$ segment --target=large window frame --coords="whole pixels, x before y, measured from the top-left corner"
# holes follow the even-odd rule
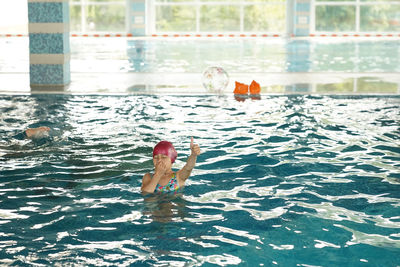
[[[388,34],[399,33],[400,31],[361,31],[361,8],[368,6],[391,5],[400,6],[400,1],[363,1],[359,0],[347,1],[322,1],[312,0],[311,4],[310,21],[310,34],[329,34],[335,32],[335,33],[348,34]],[[355,12],[354,31],[321,31],[316,29],[316,11],[318,6],[344,7],[348,7],[351,6],[355,8]],[[400,21],[400,14],[399,16],[399,23]]]
[[[126,5],[127,1],[126,0],[122,1],[114,0],[116,1],[109,1],[101,2],[90,0],[71,0],[69,1],[70,9],[74,7],[80,7],[80,30],[77,31],[71,28],[71,32],[76,32],[85,34],[88,33],[93,33],[110,32],[107,30],[101,31],[103,30],[97,31],[91,30],[88,26],[87,20],[88,18],[86,10],[86,7],[91,6],[98,6],[96,7],[104,6],[108,7],[113,6],[123,6],[126,11],[125,12],[124,17],[125,15],[124,22],[124,29],[120,31],[113,31],[111,32],[120,33],[125,33],[128,31],[128,27],[127,18],[129,14],[127,10]]]
[[[259,0],[250,1],[240,0],[230,2],[221,0],[208,1],[194,0],[180,1],[146,0],[146,35],[159,34],[261,34],[277,34],[281,36],[291,32],[291,27],[293,27],[293,17],[295,13],[294,7],[291,0],[282,1],[276,0],[265,1]],[[334,33],[347,34],[396,34],[400,33],[397,26],[394,31],[370,31],[362,30],[362,8],[370,6],[389,5],[399,7],[400,1],[396,0],[377,0],[373,1],[359,0],[341,0],[337,1],[327,0],[321,1],[315,0],[311,0],[309,23],[309,34],[330,34]],[[90,33],[100,33],[104,32],[125,33],[130,32],[130,11],[128,7],[129,0],[111,0],[107,1],[91,0],[69,0],[71,8],[80,8],[79,18],[80,23],[78,23],[75,17],[75,25],[71,32],[77,32],[85,34]],[[285,17],[282,22],[285,25],[281,31],[246,31],[245,22],[245,8],[253,5],[266,6],[280,5],[286,10]],[[156,8],[162,6],[185,6],[194,7],[196,10],[195,26],[193,30],[187,31],[169,31],[157,30],[156,23]],[[201,8],[204,6],[233,6],[239,9],[240,22],[234,31],[206,31],[201,29]],[[318,30],[317,25],[316,16],[317,8],[321,6],[334,7],[353,7],[354,24],[350,25],[353,30],[348,31],[344,30]],[[124,22],[120,21],[120,25],[124,23],[125,27],[119,26],[119,30],[94,30],[89,28],[88,17],[86,11],[87,6],[103,6],[107,7],[116,6],[121,6],[125,11],[125,17]],[[395,13],[395,19],[397,22],[397,13]]]
[[[160,0],[147,0],[147,10],[149,11],[147,14],[147,32],[150,34],[216,34],[220,33],[229,34],[245,34],[249,33],[254,34],[286,34],[287,28],[287,1],[275,1],[271,0],[270,2],[256,1],[237,1],[233,2],[219,1],[218,0],[207,2],[202,2],[201,0],[193,1],[171,2],[167,2]],[[285,13],[283,31],[245,31],[245,8],[252,5],[269,6],[277,6],[275,5],[283,6]],[[158,31],[156,25],[157,21],[156,14],[156,8],[162,6],[166,7],[179,6],[193,7],[196,9],[195,16],[195,29],[192,31]],[[201,8],[205,6],[213,7],[220,6],[234,6],[239,8],[239,14],[240,20],[238,29],[233,31],[225,31],[221,32],[217,31],[205,31],[201,30]]]

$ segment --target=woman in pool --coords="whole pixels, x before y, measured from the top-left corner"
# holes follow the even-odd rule
[[[177,157],[177,152],[171,143],[167,141],[161,141],[153,148],[153,162],[155,169],[154,174],[147,173],[143,176],[141,190],[146,193],[169,192],[174,192],[179,188],[184,186],[185,182],[189,177],[196,163],[197,157],[201,153],[199,145],[194,143],[192,136],[190,145],[191,155],[189,156],[185,165],[182,169],[177,172],[172,171],[172,165]]]
[[[26,139],[37,140],[49,137],[50,128],[45,126],[39,126],[41,127],[33,128],[29,128],[24,131],[14,135],[14,138],[21,140]]]
[[[30,128],[26,130],[25,131],[26,138],[31,139],[40,138],[45,137],[49,135],[50,128],[49,127],[41,126],[37,128]]]

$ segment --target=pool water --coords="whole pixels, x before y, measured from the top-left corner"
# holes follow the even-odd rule
[[[114,96],[40,95],[0,95],[0,265],[33,266],[226,266],[230,265],[251,266],[399,266],[400,240],[400,97],[391,97],[289,96],[263,96],[258,100],[237,101],[230,96],[125,95]],[[191,135],[203,151],[186,187],[174,195],[159,195],[141,196],[140,187],[142,174],[152,171],[152,147],[160,140],[169,139],[179,151],[175,169],[182,167],[188,154]],[[40,143],[30,140],[21,140],[13,137],[24,129],[40,125],[52,127],[51,138]]]
[[[105,40],[100,42],[96,39],[92,40],[87,39],[71,39],[72,56],[71,69],[77,72],[97,72],[108,71],[154,73],[200,73],[210,66],[222,66],[229,73],[250,73],[257,74],[261,73],[300,72],[351,72],[379,73],[388,72],[400,72],[400,47],[399,40],[368,40],[318,39],[237,39],[233,38],[225,39],[170,39],[159,39]],[[94,59],[97,64],[93,64]]]
[[[328,38],[311,38],[307,39],[285,38],[208,38],[204,39],[194,38],[183,39],[179,38],[146,38],[142,39],[128,38],[70,38],[71,52],[71,73],[100,73],[109,72],[124,73],[128,72],[155,73],[202,73],[206,67],[217,65],[223,67],[230,73],[243,73],[316,72],[322,72],[326,73],[339,72],[351,73],[358,72],[371,73],[400,72],[400,43],[398,38],[358,39]],[[29,73],[29,38],[18,38],[0,38],[0,49],[4,52],[0,60],[0,73]]]
[[[144,93],[209,94],[210,90],[203,88],[202,73],[211,66],[221,66],[228,74],[230,78],[228,85],[223,92],[231,94],[234,90],[236,81],[249,84],[254,80],[261,84],[261,93],[286,94],[294,93],[343,94],[400,94],[400,45],[398,38],[276,38],[75,38],[70,38],[71,48],[71,83],[63,92],[88,94],[101,92],[106,94],[127,93]],[[4,51],[0,59],[0,93],[30,93],[29,60],[29,38],[14,38],[0,38],[0,51]],[[60,88],[49,88],[48,90],[56,91]]]

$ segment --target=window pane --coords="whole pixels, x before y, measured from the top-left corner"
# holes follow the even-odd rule
[[[286,0],[247,0],[244,2],[256,2],[261,3],[259,2],[268,3],[286,3]]]
[[[250,2],[265,3],[272,3],[270,2],[279,3],[286,3],[286,0],[156,0],[155,2],[156,4],[161,3],[178,3],[182,2],[193,3],[203,3],[214,2],[233,3],[246,3]],[[326,0],[329,1],[335,1],[333,0]],[[354,1],[352,0],[347,0],[350,1]],[[343,1],[345,0],[341,0]]]
[[[360,25],[361,31],[400,31],[400,5],[386,5],[382,4],[384,5],[379,5],[361,6],[360,10],[360,14],[361,20]]]
[[[240,22],[239,7],[235,6],[202,6],[201,9],[200,30],[208,32],[223,31],[240,31]]]
[[[243,2],[243,0],[201,0],[198,2],[205,2],[203,3],[210,2],[221,2],[232,3]]]
[[[89,3],[93,3],[97,2],[100,3],[115,2],[113,3],[118,2],[124,2],[125,4],[125,0],[85,0]]]
[[[316,6],[316,31],[355,31],[355,6]]]
[[[156,31],[196,31],[196,18],[195,20],[196,14],[195,7],[191,6],[157,6],[156,11]]]
[[[370,78],[360,78],[358,79],[357,88],[357,92],[364,93],[374,92],[385,93],[397,93],[398,88],[398,84],[389,82],[382,81],[377,78],[376,79]]]
[[[345,79],[343,82],[339,83],[318,84],[316,86],[316,92],[321,93],[333,93],[331,92],[338,93],[346,93],[353,92],[354,90],[354,83],[353,79]]]
[[[345,2],[343,1],[348,2],[356,2],[356,0],[316,0],[316,2]]]
[[[256,5],[245,7],[244,28],[245,31],[260,31],[281,32],[285,32],[286,5]]]
[[[82,31],[81,26],[81,6],[75,5],[71,5],[70,8],[70,30],[73,31]]]
[[[86,7],[87,16],[86,23],[86,27],[87,31],[125,31],[125,7],[122,5],[90,5]]]
[[[171,3],[186,2],[197,2],[197,0],[157,0],[154,2],[159,3]]]
[[[362,2],[394,2],[397,0],[359,0]]]

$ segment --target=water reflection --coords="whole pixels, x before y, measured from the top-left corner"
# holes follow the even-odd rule
[[[127,40],[127,56],[130,64],[129,69],[134,72],[152,72],[152,66],[154,63],[155,57],[154,53],[154,49],[151,43],[147,42],[144,40]]]
[[[18,160],[22,157],[29,161],[29,156],[33,156],[41,154],[43,150],[47,150],[50,156],[54,156],[51,152],[57,152],[56,146],[52,148],[52,142],[59,141],[63,138],[63,132],[67,130],[70,126],[65,121],[68,116],[65,112],[66,99],[60,99],[56,96],[41,97],[40,95],[30,97],[24,96],[10,96],[2,100],[3,104],[0,110],[1,114],[7,114],[7,132],[12,133],[1,140],[0,157],[3,156],[9,164],[13,164],[17,166],[24,161]],[[25,138],[23,132],[29,128],[36,128],[41,126],[45,126],[51,129],[49,135],[38,138]]]
[[[71,70],[72,82],[70,86],[62,91],[76,93],[166,93],[209,93],[202,87],[201,74],[208,66],[221,66],[227,71],[232,81],[224,93],[232,93],[234,89],[233,80],[249,81],[258,80],[262,87],[262,94],[288,93],[303,94],[313,93],[328,94],[399,94],[400,90],[399,72],[400,68],[399,46],[397,40],[346,40],[327,38],[323,40],[316,38],[304,40],[296,39],[229,39],[228,43],[226,39],[172,39],[75,38],[71,40]],[[0,46],[9,52],[4,59],[0,58],[0,80],[2,92],[29,92],[28,56],[24,57],[27,38],[4,38],[0,40]],[[57,87],[48,89],[57,92]],[[34,91],[38,93],[47,91]]]
[[[60,130],[60,137],[48,146],[30,147],[3,137],[0,141],[9,153],[13,152],[10,143],[16,144],[15,151],[31,151],[1,159],[0,178],[0,264],[7,265],[142,265],[226,265],[230,264],[254,266],[267,265],[358,265],[361,259],[377,266],[395,266],[399,247],[398,210],[400,206],[398,165],[399,159],[399,97],[288,96],[264,96],[258,101],[237,102],[232,96],[169,96],[163,95],[109,96],[42,95],[38,96],[0,96],[1,112],[0,131],[7,137],[26,124],[51,122],[51,127]],[[204,149],[183,194],[142,196],[140,192],[141,176],[152,169],[151,152],[155,141],[165,137],[166,133],[178,150],[188,147],[187,136],[195,136]],[[187,155],[179,155],[175,167],[182,167]],[[321,253],[330,257],[321,258]]]
[[[167,39],[128,40],[127,51],[127,57],[132,64],[128,71],[135,72],[181,72],[185,73],[202,72],[207,66],[223,66],[228,73],[244,73],[307,72],[399,72],[400,60],[398,50],[398,41],[392,40],[356,41],[352,42],[346,41],[312,39],[302,40],[291,39],[287,40],[281,39],[229,39],[229,43],[224,39],[203,39],[199,40],[189,39],[181,40],[177,39]]]
[[[187,215],[186,202],[184,198],[182,198],[183,194],[182,192],[179,192],[175,194],[149,194],[143,197],[145,203],[144,207],[143,214],[150,217],[153,221],[163,223],[172,222],[176,222],[181,221],[185,219]]]

